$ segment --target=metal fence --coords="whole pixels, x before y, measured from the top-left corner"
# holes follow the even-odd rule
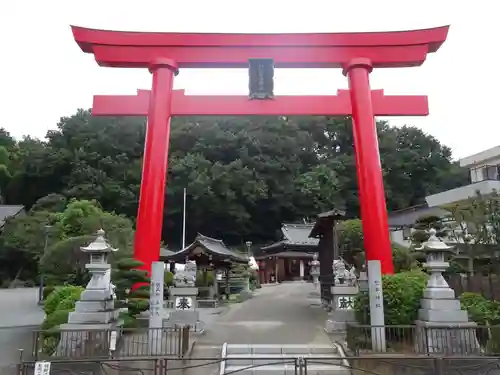
[[[252,374],[260,370],[259,373],[293,374],[298,375],[334,373],[338,375],[360,375],[365,374],[388,375],[496,375],[500,374],[500,358],[496,357],[477,356],[473,357],[401,356],[378,355],[374,356],[348,357],[341,360],[337,357],[292,357],[280,360],[271,356],[267,357],[260,357],[258,363],[248,364],[248,357],[231,357],[232,361],[241,361],[242,366],[236,366],[236,370],[225,370],[224,359],[215,357],[189,359],[155,358],[132,358],[116,360],[85,360],[57,361],[51,363],[51,375],[108,375],[112,374],[129,375],[170,375],[193,374],[209,374],[218,373],[222,375],[237,374]],[[35,362],[26,362],[19,365],[17,375],[33,375]],[[279,368],[284,371],[275,371]]]
[[[151,356],[172,357],[182,358],[189,348],[190,344],[190,326],[183,327],[147,329],[89,330],[38,330],[32,331],[32,345],[30,353],[23,353],[23,357],[33,360],[52,360],[58,358],[84,359],[89,358],[115,358]]]
[[[401,353],[405,354],[412,353],[446,355],[500,355],[500,326],[475,326],[471,325],[458,327],[428,327],[412,325],[388,326],[377,326],[363,325],[348,323],[347,327],[346,342],[349,350],[356,355],[377,352]]]

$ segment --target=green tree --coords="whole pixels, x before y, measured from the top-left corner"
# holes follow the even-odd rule
[[[33,214],[24,215],[8,218],[4,225],[3,230],[0,236],[0,275],[3,281],[15,279],[37,281],[38,265],[43,255],[44,245],[46,236],[45,227],[50,220],[51,214],[47,212],[37,212]],[[58,237],[58,233],[53,232],[50,239]]]
[[[436,237],[440,238],[444,238],[448,236],[450,229],[448,225],[444,223],[442,218],[437,216],[431,215],[427,215],[429,216],[424,216],[418,219],[413,226],[413,231],[411,235],[411,242],[413,248],[417,248],[421,247],[422,243],[428,240],[430,235],[429,232],[430,229],[436,229]]]
[[[354,264],[359,269],[364,263],[364,238],[361,220],[357,219],[343,221],[339,224],[340,228],[337,232],[339,240],[339,247],[340,253],[349,264]]]
[[[131,258],[123,258],[116,262],[113,268],[112,275],[113,282],[116,288],[115,292],[120,306],[127,308],[127,314],[122,314],[126,327],[131,328],[137,325],[136,319],[137,315],[149,308],[150,279],[147,275],[147,272],[140,269],[144,263]],[[132,288],[135,284],[144,284],[134,289]]]
[[[57,285],[67,283],[75,285],[85,285],[88,281],[88,275],[84,265],[89,262],[88,256],[81,251],[80,247],[88,245],[94,238],[96,232],[101,228],[105,230],[105,236],[111,245],[119,250],[112,255],[111,261],[130,256],[132,247],[134,231],[130,220],[122,216],[103,211],[95,201],[84,201],[72,200],[63,212],[56,214],[56,220],[53,226],[55,233],[59,233],[59,240],[51,245],[41,260],[41,266],[45,273],[49,284]]]
[[[282,222],[294,222],[314,215],[333,206],[345,209],[349,218],[360,217],[351,118],[301,117],[258,117],[203,117],[174,119],[172,127],[163,239],[173,249],[181,244],[183,188],[188,190],[188,238],[192,238],[199,232],[224,239],[230,245],[236,245],[248,240],[258,243],[271,241]],[[24,204],[28,209],[39,199],[53,193],[71,199],[98,201],[104,211],[113,212],[132,218],[136,217],[144,142],[145,122],[143,118],[91,118],[90,111],[80,110],[72,116],[61,118],[57,130],[48,133],[46,142],[28,138],[4,146],[13,156],[11,177],[4,191],[6,203]],[[465,174],[451,159],[450,150],[432,137],[413,127],[392,128],[385,122],[377,122],[380,152],[387,194],[388,208],[394,210],[423,202],[426,195],[462,184],[467,180]]]
[[[455,227],[450,233],[457,240],[459,249],[463,255],[466,255],[467,263],[465,267],[456,262],[453,263],[459,270],[464,271],[472,275],[476,269],[476,263],[482,263],[483,269],[487,271],[497,269],[500,264],[497,254],[500,246],[500,195],[496,192],[487,196],[481,195],[478,191],[475,196],[465,201],[455,205],[449,208],[454,220]],[[486,264],[479,262],[479,258],[486,258]]]

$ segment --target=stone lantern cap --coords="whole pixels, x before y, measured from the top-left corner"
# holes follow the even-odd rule
[[[97,236],[95,240],[85,247],[80,248],[82,252],[89,253],[100,254],[104,254],[117,251],[117,249],[113,248],[107,241],[104,236],[106,232],[102,229],[97,230]]]
[[[435,229],[431,228],[429,231],[430,236],[427,241],[424,242],[420,248],[416,249],[417,250],[423,250],[426,252],[453,252],[454,250],[454,246],[450,246],[448,245],[436,236],[437,231]]]

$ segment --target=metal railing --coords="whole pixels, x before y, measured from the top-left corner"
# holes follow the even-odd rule
[[[430,327],[411,325],[387,326],[373,326],[348,323],[346,331],[346,341],[348,349],[356,355],[367,353],[382,352],[409,354],[413,353],[439,355],[500,355],[500,326],[477,326],[471,325],[458,327],[448,326]]]
[[[190,326],[152,329],[147,328],[131,329],[97,330],[36,330],[32,332],[32,342],[31,359],[38,360],[64,358],[74,358],[78,359],[89,358],[118,358],[154,356],[163,357],[173,357],[182,358],[190,347]],[[25,357],[30,354],[25,353]]]
[[[241,361],[241,365],[237,365],[220,372],[221,375],[240,374],[251,374],[254,369],[263,370],[267,368],[284,368],[282,373],[300,375],[316,373],[330,373],[360,375],[373,374],[401,375],[495,375],[500,373],[500,357],[466,357],[396,356],[378,356],[350,357],[347,364],[336,357],[292,357],[285,360],[278,360],[272,356],[268,358],[260,357],[258,363],[249,364],[247,357],[233,357],[233,361]],[[196,369],[201,374],[217,373],[225,360],[215,357],[188,359],[158,358],[131,358],[115,360],[62,360],[51,363],[51,375],[100,374],[116,374],[141,375],[150,374],[159,375],[182,374],[185,370]],[[35,362],[24,362],[19,365],[16,375],[33,375]],[[280,374],[279,370],[273,373]]]

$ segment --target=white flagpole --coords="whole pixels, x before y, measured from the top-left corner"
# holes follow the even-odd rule
[[[183,193],[183,218],[182,237],[182,249],[184,249],[186,245],[185,243],[186,231],[186,199],[187,193],[186,188],[184,188]]]

